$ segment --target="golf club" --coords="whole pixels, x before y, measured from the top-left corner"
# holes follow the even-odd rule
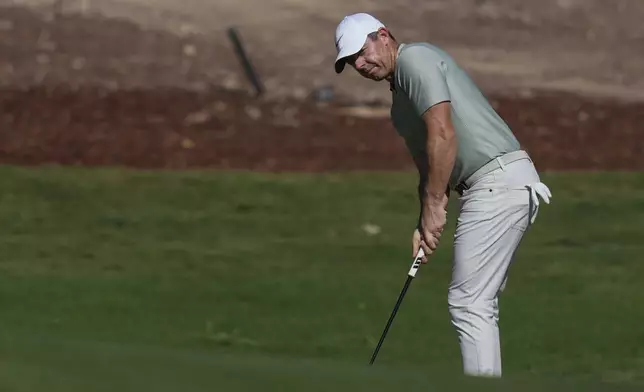
[[[371,358],[370,365],[373,364],[385,338],[396,314],[399,308],[409,286],[412,280],[416,275],[418,268],[420,267],[422,258],[425,255],[421,247],[413,261],[412,265],[410,269],[404,286],[400,294],[383,332],[381,336],[377,346]]]

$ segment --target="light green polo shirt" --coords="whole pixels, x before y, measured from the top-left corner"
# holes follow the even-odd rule
[[[399,45],[392,90],[391,118],[397,133],[404,138],[407,147],[412,155],[424,154],[426,147],[427,130],[421,115],[434,104],[446,101],[451,101],[451,116],[458,144],[454,168],[450,178],[449,185],[452,189],[486,163],[497,156],[520,149],[520,145],[508,126],[496,112],[471,79],[446,52],[437,47],[427,43],[412,43]]]

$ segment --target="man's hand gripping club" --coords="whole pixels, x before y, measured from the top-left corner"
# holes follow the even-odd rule
[[[412,241],[413,245],[413,254],[416,255],[421,246],[425,254],[421,263],[427,263],[427,257],[433,253],[437,248],[446,223],[448,198],[447,194],[443,194],[442,200],[428,201],[423,205],[419,222],[419,226],[414,232]]]

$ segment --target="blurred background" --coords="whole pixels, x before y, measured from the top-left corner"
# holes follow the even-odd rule
[[[2,99],[13,115],[3,116],[3,127],[21,131],[2,134],[2,159],[6,162],[56,161],[178,167],[195,166],[280,169],[409,168],[410,163],[388,123],[389,87],[364,80],[352,71],[336,76],[332,66],[335,54],[332,38],[338,21],[347,14],[367,10],[389,26],[401,42],[429,41],[447,49],[475,79],[534,155],[541,169],[641,169],[641,101],[644,97],[643,4],[635,0],[459,1],[356,1],[258,1],[71,0],[3,0],[0,80],[6,89]],[[260,85],[261,99],[253,99],[257,91],[246,71],[228,32],[233,27]],[[18,113],[30,112],[28,119]]]
[[[446,49],[470,74],[530,153],[554,195],[523,245],[501,314],[508,377],[528,378],[527,389],[541,380],[588,382],[580,391],[607,382],[614,386],[644,386],[643,273],[641,234],[644,227],[644,2],[637,0],[432,0],[210,0],[0,0],[0,220],[0,348],[1,372],[7,390],[309,390],[388,390],[402,384],[413,390],[452,384],[461,369],[458,348],[448,318],[444,295],[450,272],[450,236],[414,287],[381,353],[382,371],[375,375],[363,369],[394,303],[411,259],[408,243],[416,213],[414,164],[389,122],[389,85],[364,80],[350,69],[338,76],[333,72],[335,26],[347,13],[368,12],[381,19],[401,42],[427,41]]]

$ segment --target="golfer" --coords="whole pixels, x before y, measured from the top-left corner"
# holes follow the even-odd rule
[[[391,118],[396,131],[403,139],[418,169],[420,212],[417,226],[412,237],[413,257],[421,246],[426,255],[422,262],[438,248],[446,221],[446,210],[451,190],[459,194],[459,211],[454,239],[453,271],[448,293],[449,313],[459,341],[465,375],[500,377],[502,372],[499,330],[498,296],[505,286],[509,267],[526,230],[536,217],[540,198],[549,204],[551,191],[543,184],[528,154],[524,151],[508,126],[496,112],[466,73],[446,52],[429,43],[399,43],[381,22],[369,14],[357,13],[345,17],[337,26],[335,40],[337,55],[334,69],[340,74],[347,63],[364,77],[376,81],[387,81],[392,94]]]

